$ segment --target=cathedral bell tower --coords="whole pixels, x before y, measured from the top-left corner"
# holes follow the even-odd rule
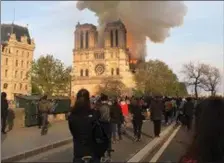
[[[80,25],[79,22],[76,26],[75,35],[75,50],[84,49],[95,48],[97,44],[97,31],[96,26],[95,26],[91,24],[84,24]]]
[[[110,23],[108,23],[105,29],[104,46],[106,48],[116,48],[114,47],[121,48],[126,48],[126,29],[123,23],[119,20],[118,21]]]

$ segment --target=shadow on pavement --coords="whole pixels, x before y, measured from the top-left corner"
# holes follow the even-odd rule
[[[3,143],[7,136],[7,134],[1,134],[1,143]]]
[[[11,109],[9,109],[8,112],[7,123],[8,127],[8,131],[7,132],[11,131],[12,130],[14,126],[15,112]]]
[[[147,134],[143,132],[142,131],[142,135],[143,135],[149,138],[153,138],[153,136]],[[131,128],[127,128],[128,131],[133,132],[133,129]]]

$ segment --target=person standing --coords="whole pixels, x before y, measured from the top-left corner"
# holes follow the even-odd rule
[[[109,139],[108,143],[108,147],[105,157],[103,157],[104,161],[106,158],[106,160],[110,160],[111,158],[112,147],[111,134],[112,136],[111,123],[111,108],[108,103],[109,101],[107,100],[109,100],[107,95],[102,93],[100,97],[100,101],[99,108],[98,110],[100,115],[99,120],[104,130],[104,131]]]
[[[193,104],[192,99],[193,98],[190,97],[186,98],[187,102],[185,103],[183,113],[184,111],[184,115],[186,119],[186,125],[188,130],[191,130],[193,117],[194,113],[194,102]]]
[[[162,101],[160,96],[156,96],[154,100],[152,100],[150,108],[151,108],[151,120],[153,121],[154,127],[154,131],[155,137],[159,137],[160,136],[161,128],[161,123],[162,117],[164,106],[163,102]]]
[[[167,98],[169,99],[166,99],[165,104],[165,113],[164,111],[165,117],[165,122],[168,126],[169,123],[169,120],[171,116],[172,112],[172,106],[171,99]]]
[[[8,112],[8,107],[7,94],[4,92],[2,92],[1,95],[1,115],[2,127],[1,132],[4,134],[6,134],[5,129],[6,129],[6,125]]]
[[[126,128],[129,124],[130,120],[129,112],[129,108],[128,105],[124,99],[121,99],[120,106],[122,113],[122,114],[124,118],[124,124],[125,124],[123,129],[124,129],[123,133],[126,134]]]
[[[142,113],[142,111],[140,105],[138,103],[137,99],[133,99],[131,102],[130,109],[130,113],[131,113],[133,117],[132,121],[134,130],[134,134],[135,140],[136,142],[141,140],[142,124],[143,124],[144,116]]]
[[[175,119],[176,117],[177,106],[176,99],[174,97],[171,101],[172,105],[172,118]]]
[[[42,122],[41,135],[46,135],[48,130],[48,115],[50,112],[53,106],[52,105],[47,99],[47,95],[44,95],[41,99],[39,103],[39,108],[41,115]]]
[[[83,159],[86,155],[91,157],[90,162],[99,163],[102,156],[101,148],[98,145],[93,138],[94,137],[93,128],[93,123],[98,120],[98,115],[96,114],[97,110],[91,109],[90,102],[89,92],[85,89],[82,89],[78,91],[76,100],[70,115],[69,114],[68,121],[69,129],[73,137],[73,163],[82,162],[84,162]]]
[[[36,108],[37,106],[37,116],[38,128],[41,129],[42,123],[42,116],[39,105],[42,98],[42,96],[37,103]]]
[[[182,118],[183,120],[183,110],[185,103],[186,102],[184,98],[182,98],[181,100],[180,98],[180,103],[178,109],[176,121],[177,126],[181,121]]]
[[[117,139],[116,140],[116,135],[118,135],[120,141],[121,139],[122,141],[121,130],[121,125],[123,121],[123,117],[120,106],[118,104],[117,100],[114,100],[111,107],[111,119],[112,131],[112,135],[113,143],[116,143]]]

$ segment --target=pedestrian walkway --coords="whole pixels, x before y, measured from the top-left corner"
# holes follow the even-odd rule
[[[151,121],[147,121],[143,123],[142,137],[142,141],[140,142],[134,142],[133,131],[132,127],[128,129],[126,134],[121,141],[117,143],[112,145],[112,148],[116,151],[112,153],[112,161],[115,162],[125,162],[127,161],[143,148],[151,141],[152,141],[154,137],[153,132],[153,125]],[[20,161],[23,162],[70,162],[73,158],[73,144],[70,144],[63,147],[56,149],[54,149],[36,156],[23,160]],[[163,130],[167,127],[162,126],[162,130]]]
[[[7,158],[21,153],[27,151],[32,150],[39,147],[44,146],[48,144],[52,144],[61,140],[63,140],[67,139],[71,137],[71,135],[68,128],[68,124],[66,120],[62,122],[54,123],[49,129],[48,134],[43,136],[40,135],[40,129],[37,127],[22,128],[17,130],[13,130],[5,135],[1,135],[1,157],[3,158]]]
[[[194,135],[195,134],[191,131],[187,131],[186,127],[184,127],[182,126],[180,130],[179,130],[174,138],[170,143],[157,161],[160,162],[179,162],[181,157],[185,154],[189,146],[192,142]]]

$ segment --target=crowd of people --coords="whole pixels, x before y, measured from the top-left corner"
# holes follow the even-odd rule
[[[70,131],[73,137],[74,151],[74,157],[73,162],[81,162],[86,161],[99,163],[103,160],[104,162],[111,161],[111,152],[114,151],[112,147],[114,143],[117,143],[123,139],[123,135],[127,134],[127,128],[133,126],[133,134],[135,143],[141,141],[142,127],[144,122],[149,116],[153,123],[154,129],[154,134],[155,138],[160,137],[161,126],[164,119],[164,125],[169,125],[172,123],[176,123],[176,125],[181,125],[190,131],[194,127],[195,137],[186,154],[181,158],[180,162],[194,161],[213,162],[220,162],[224,161],[224,98],[213,97],[202,99],[195,99],[190,97],[184,98],[163,97],[159,95],[153,97],[149,96],[138,98],[133,96],[131,97],[109,97],[105,94],[90,97],[88,90],[82,88],[77,94],[74,104],[71,107],[70,114],[68,117],[68,123]],[[40,126],[42,135],[46,134],[47,126],[47,116],[52,107],[47,101],[47,96],[45,95],[39,100],[39,109],[41,117]],[[8,106],[5,92],[2,92],[1,97],[1,103],[2,133],[5,134],[5,126]]]
[[[74,162],[80,162],[84,156],[91,156],[93,162],[100,162],[101,159],[105,157],[105,153],[110,153],[112,150],[112,143],[122,140],[122,135],[125,134],[125,127],[128,127],[132,122],[133,130],[133,134],[136,142],[141,141],[141,133],[143,121],[145,120],[147,114],[145,114],[149,108],[150,114],[150,118],[154,125],[154,136],[159,138],[163,119],[165,120],[164,125],[168,125],[173,122],[178,125],[180,124],[189,131],[194,127],[195,137],[192,144],[186,154],[179,162],[187,162],[192,159],[197,161],[210,162],[224,161],[224,138],[224,102],[222,98],[214,97],[202,99],[195,99],[190,97],[184,98],[176,98],[159,96],[138,98],[134,97],[115,97],[111,98],[103,94],[97,97],[89,97],[89,92],[83,89],[78,92],[75,104],[71,112],[69,119],[69,127],[74,139]],[[215,143],[203,143],[203,141],[214,141]],[[194,148],[195,153],[192,156],[192,148]],[[194,119],[196,123],[192,123]],[[89,129],[93,127],[93,131]],[[213,116],[208,118],[208,115]]]

